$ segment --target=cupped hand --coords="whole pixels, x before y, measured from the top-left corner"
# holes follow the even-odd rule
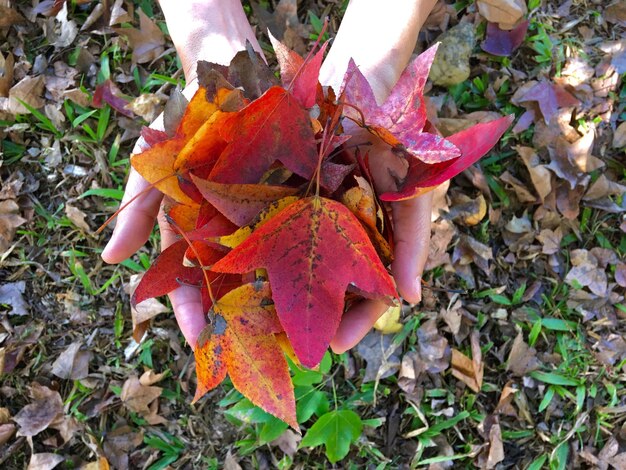
[[[418,303],[421,299],[421,277],[427,260],[431,230],[432,191],[416,198],[391,203],[394,243],[394,259],[391,269],[400,296],[409,303]],[[378,194],[398,190],[396,180],[403,177],[407,172],[406,162],[394,154],[388,145],[366,131],[348,123],[346,131],[352,135],[349,145],[366,144],[362,149],[368,152],[370,169]],[[390,306],[382,300],[365,300],[354,306],[344,314],[336,335],[330,344],[334,352],[341,353],[355,346],[367,333],[376,321]]]
[[[123,209],[118,216],[113,233],[102,254],[103,260],[108,263],[119,263],[135,253],[147,240],[157,220],[161,236],[161,250],[165,249],[177,241],[177,235],[165,219],[162,206],[163,194],[155,188],[150,189],[150,185],[141,175],[131,168],[129,176],[121,206],[136,198],[133,202]],[[191,346],[195,348],[198,336],[206,324],[206,319],[202,306],[200,290],[191,286],[182,286],[168,294],[179,326],[185,338]],[[194,83],[185,89],[184,94],[189,98],[197,88]],[[162,130],[164,125],[160,116],[151,126],[156,129]],[[133,153],[141,152],[141,140],[134,147]]]

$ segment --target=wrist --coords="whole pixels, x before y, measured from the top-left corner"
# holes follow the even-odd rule
[[[198,60],[205,60],[227,66],[237,52],[245,49],[246,41],[250,41],[256,50],[260,52],[260,47],[248,22],[240,2],[235,0],[160,0],[160,5],[164,14],[170,35],[181,61],[187,82],[193,80],[196,76],[196,64]]]

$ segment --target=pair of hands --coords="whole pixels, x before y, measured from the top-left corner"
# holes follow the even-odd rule
[[[421,276],[428,254],[432,197],[429,193],[417,198],[391,204],[395,241],[394,260],[391,269],[400,295],[411,304],[421,301]],[[162,251],[178,239],[164,218],[162,208],[163,195],[156,189],[147,190],[149,184],[135,170],[131,169],[122,203],[124,205],[139,194],[144,193],[119,214],[112,236],[101,256],[106,263],[119,263],[137,251],[147,241],[156,220],[160,227]],[[175,45],[182,62],[189,85],[184,92],[189,99],[198,87],[193,80],[195,61],[201,59],[228,64],[227,54],[233,56],[250,37],[259,49],[239,2],[233,8],[231,17],[226,11],[222,23],[210,26],[221,33],[213,36],[228,46],[215,50],[209,47],[205,40],[183,32],[185,27],[193,32],[194,28],[184,24],[184,13],[173,13],[173,6],[162,0],[161,4]],[[381,300],[366,300],[354,306],[344,315],[330,347],[338,354],[357,344],[389,306]],[[189,344],[195,349],[198,336],[206,324],[206,316],[202,309],[200,290],[190,286],[181,286],[169,295],[179,327]],[[347,64],[345,51],[350,42],[343,39],[352,28],[351,23],[363,23],[363,14],[375,21],[381,20],[374,11],[357,10],[359,1],[354,1],[349,7],[336,40],[323,66],[321,75],[324,84],[330,84],[337,88]],[[389,164],[398,161],[386,145],[363,132],[355,131],[353,137],[354,143],[373,142],[369,149],[371,171],[376,181],[377,190],[384,192],[397,190],[395,181],[389,174]],[[387,68],[383,59],[366,77],[374,84],[380,83],[379,96],[393,86],[410,55],[414,41],[401,35],[398,40],[401,53],[386,58],[395,62]],[[407,20],[408,25],[418,29],[434,2],[426,0],[426,13],[415,6],[421,2],[405,2],[406,8],[417,17]],[[232,34],[234,23],[239,34],[235,41],[227,41],[227,35]],[[158,118],[150,127],[162,129],[162,119]],[[402,168],[393,168],[393,174],[402,175]],[[401,6],[393,15],[403,15]],[[140,152],[139,141],[133,152]],[[390,16],[390,26],[397,28]],[[205,3],[195,8],[211,6]]]

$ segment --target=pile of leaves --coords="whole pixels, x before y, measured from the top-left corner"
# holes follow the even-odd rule
[[[379,106],[370,86],[354,62],[350,62],[340,91],[320,85],[318,77],[326,45],[316,48],[305,59],[278,41],[273,42],[281,72],[282,86],[252,47],[238,53],[228,67],[205,62],[198,63],[199,89],[178,116],[171,106],[165,131],[144,128],[145,150],[131,158],[132,165],[146,180],[166,195],[165,217],[181,239],[163,251],[145,275],[133,295],[134,304],[170,292],[182,284],[198,286],[209,321],[195,351],[198,381],[195,401],[219,384],[228,374],[234,386],[253,403],[297,429],[293,388],[285,354],[298,366],[317,367],[336,332],[345,309],[365,298],[385,299],[391,306],[397,297],[394,281],[387,269],[393,258],[393,227],[383,203],[417,197],[465,170],[491,149],[511,124],[512,116],[481,123],[444,139],[428,121],[423,91],[438,46],[428,49],[409,65],[386,100]],[[407,169],[404,175],[393,174],[398,190],[377,194],[377,175],[370,172],[368,149],[352,146],[346,128],[368,130],[372,141],[381,140],[388,145],[389,169],[399,162]]]

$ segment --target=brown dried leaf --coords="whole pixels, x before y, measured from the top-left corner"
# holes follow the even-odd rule
[[[148,405],[155,400],[161,395],[162,388],[151,386],[145,386],[141,384],[137,376],[133,375],[127,379],[122,388],[120,398],[129,410],[136,412],[145,416],[151,414],[151,412]]]
[[[13,8],[12,8],[4,3],[0,5],[0,28],[4,28],[9,27],[13,25],[25,22],[25,20],[21,14]]]
[[[39,453],[37,454],[32,454],[27,470],[50,470],[54,468],[66,459],[64,457],[58,454],[50,453]]]
[[[302,436],[296,433],[290,429],[285,430],[278,438],[271,442],[271,444],[279,447],[283,453],[287,455],[292,459],[297,450],[299,442],[302,440]]]
[[[484,367],[479,341],[479,333],[475,330],[471,333],[472,360],[457,350],[453,348],[451,361],[452,375],[463,382],[476,393],[479,393],[482,386]]]
[[[619,196],[626,193],[626,186],[615,182],[608,179],[605,174],[601,174],[598,178],[589,188],[583,197],[585,201],[593,200],[615,196]]]
[[[12,199],[8,199],[0,202],[0,256],[11,246],[11,243],[18,227],[25,223],[27,220],[20,216],[20,209],[16,201]]]
[[[507,371],[511,371],[515,375],[521,377],[531,371],[535,370],[540,367],[540,363],[536,356],[536,350],[528,346],[523,339],[523,335],[520,331],[514,341],[508,358],[507,367]]]
[[[13,419],[19,425],[19,435],[24,436],[33,436],[48,428],[51,424],[63,415],[63,402],[59,393],[39,384],[34,382],[31,387],[31,394],[34,402],[21,409]]]
[[[603,15],[604,19],[608,22],[617,24],[623,27],[626,27],[626,0],[618,0],[610,5],[603,11]]]
[[[616,265],[615,272],[615,282],[622,287],[626,287],[626,263],[619,263]]]
[[[123,425],[108,433],[103,444],[103,450],[107,459],[109,460],[113,468],[121,470],[127,470],[129,467],[129,453],[142,443],[143,439],[143,431],[134,432],[128,425]]]
[[[552,190],[551,178],[551,174],[546,165],[541,164],[539,157],[531,147],[516,146],[516,150],[524,162],[530,174],[531,180],[536,191],[542,203]]]
[[[579,249],[571,252],[571,262],[573,266],[565,278],[565,282],[575,287],[580,286],[589,288],[595,295],[602,296],[606,295],[608,285],[607,276],[605,270],[600,268],[598,260],[594,255],[587,250]]]
[[[15,425],[11,423],[0,424],[0,446],[2,446],[6,443],[12,438],[15,433],[16,429]]]
[[[165,38],[159,27],[139,8],[140,28],[113,28],[117,33],[126,36],[133,50],[132,55],[132,64],[144,63],[152,61],[159,57],[164,51]]]
[[[88,374],[88,367],[92,356],[92,352],[87,350],[79,351],[83,343],[79,341],[73,343],[62,353],[58,357],[53,364],[52,369],[52,373],[63,379],[74,380],[79,380],[86,377]]]
[[[626,121],[623,121],[617,128],[614,133],[612,144],[613,148],[620,149],[626,146]]]
[[[138,338],[142,337],[148,326],[148,321],[161,313],[169,311],[167,307],[157,300],[153,298],[144,301],[134,306],[131,305],[131,314],[133,326],[133,337]],[[132,297],[135,290],[141,280],[142,275],[132,275],[128,283],[124,287],[124,291]]]
[[[68,11],[66,2],[63,2],[61,10],[58,13],[55,18],[50,18],[45,21],[45,28],[46,38],[51,45],[55,46],[55,49],[59,49],[70,46],[74,41],[78,33],[78,29],[76,23],[72,20],[68,20],[67,17]]]
[[[255,15],[258,19],[264,31],[269,30],[274,37],[285,44],[288,48],[294,50],[301,55],[305,55],[307,51],[303,38],[308,38],[308,28],[299,22],[297,11],[297,0],[280,0],[273,13],[271,13],[259,6],[256,2],[252,3]]]
[[[543,229],[536,237],[538,241],[542,244],[542,253],[549,255],[558,253],[560,250],[560,244],[563,237],[563,233],[561,228],[559,225],[554,231],[549,229]]]
[[[143,373],[139,379],[140,384],[144,386],[150,386],[160,381],[167,376],[167,372],[156,373],[152,370],[148,370]]]
[[[91,229],[86,221],[87,214],[78,208],[67,203],[65,206],[65,213],[69,220],[77,227],[87,233],[91,233]]]
[[[516,416],[515,411],[511,404],[512,401],[515,395],[519,390],[512,387],[512,383],[513,382],[509,381],[502,390],[500,398],[496,407],[494,410],[494,413],[499,413],[509,415]]]
[[[455,197],[447,216],[456,222],[458,222],[466,226],[473,226],[479,224],[487,213],[487,203],[482,193],[473,199],[463,193]]]
[[[394,344],[390,335],[385,335],[378,331],[372,330],[360,341],[356,347],[356,351],[366,362],[366,367],[363,382],[377,381],[395,374],[400,367],[400,358],[393,353],[399,348],[400,344]]]
[[[26,285],[24,280],[16,282],[0,285],[0,304],[3,304],[11,306],[10,315],[14,315],[23,316],[28,315],[28,306],[23,297]]]
[[[477,0],[478,9],[481,15],[490,22],[497,23],[501,29],[510,30],[527,12],[526,2],[522,0]]]
[[[30,106],[36,109],[43,107],[45,102],[42,97],[44,86],[44,77],[40,75],[36,77],[26,76],[16,84],[9,90],[8,98],[0,98],[0,111],[5,111],[11,114],[30,114],[30,111],[19,102],[20,100],[26,103]]]
[[[13,80],[14,66],[14,59],[13,55],[9,52],[6,57],[0,52],[0,97],[8,97],[9,92]]]

